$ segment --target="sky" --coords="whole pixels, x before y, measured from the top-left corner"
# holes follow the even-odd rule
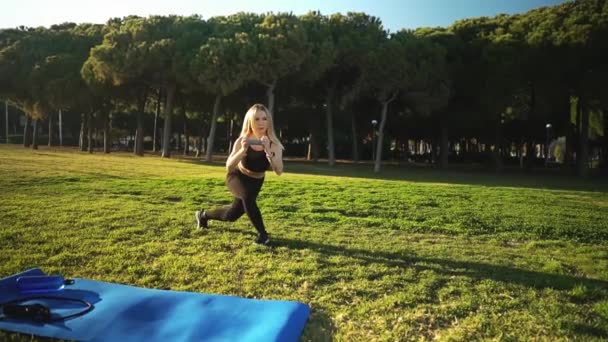
[[[197,14],[205,18],[221,15],[229,15],[240,11],[261,13],[270,12],[291,12],[296,15],[303,14],[311,10],[317,10],[326,15],[338,12],[345,13],[350,11],[363,12],[380,18],[385,29],[395,32],[403,28],[412,29],[419,27],[438,26],[445,27],[460,19],[484,16],[493,16],[500,13],[524,13],[530,9],[562,3],[568,0],[324,0],[297,1],[293,0],[119,0],[88,1],[83,0],[0,0],[0,28],[12,28],[23,25],[31,27],[48,26],[65,22],[86,23],[104,23],[111,18],[132,15],[144,16],[173,14],[186,16]]]

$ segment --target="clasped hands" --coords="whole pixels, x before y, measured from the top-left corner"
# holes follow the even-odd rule
[[[260,138],[261,142],[265,152],[267,155],[271,155],[270,148],[270,144],[271,140],[265,135]],[[246,153],[247,150],[250,144],[249,145],[248,139],[243,139],[241,144],[243,152]]]

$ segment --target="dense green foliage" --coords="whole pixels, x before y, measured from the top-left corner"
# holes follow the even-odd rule
[[[376,172],[392,146],[393,158],[408,159],[409,141],[425,142],[432,160],[444,168],[450,159],[464,159],[456,150],[467,150],[465,161],[492,161],[498,171],[506,163],[517,164],[517,158],[525,154],[528,169],[545,156],[546,144],[558,137],[566,137],[559,162],[566,167],[577,165],[579,174],[587,177],[589,167],[608,160],[608,100],[604,87],[608,74],[607,64],[608,2],[604,0],[581,0],[540,8],[522,14],[463,19],[445,28],[422,28],[391,33],[384,30],[380,19],[361,13],[323,15],[315,11],[301,16],[284,13],[242,13],[214,18],[163,16],[114,18],[105,25],[77,25],[68,23],[47,28],[0,29],[0,98],[7,99],[34,120],[34,139],[23,133],[25,145],[36,141],[38,122],[60,109],[72,113],[68,120],[82,120],[81,131],[100,128],[110,137],[109,126],[134,131],[134,153],[143,156],[145,136],[153,136],[151,112],[163,112],[162,156],[170,157],[172,137],[200,137],[199,152],[205,151],[207,160],[219,149],[218,121],[233,123],[254,102],[267,102],[285,142],[297,145],[310,144],[310,159],[326,155],[331,166],[337,158],[366,159],[372,155],[369,136],[377,136]],[[378,127],[371,127],[371,118],[380,121]],[[301,155],[305,147],[299,147],[292,153]],[[239,131],[234,125],[220,129]],[[183,114],[174,117],[175,109]]]

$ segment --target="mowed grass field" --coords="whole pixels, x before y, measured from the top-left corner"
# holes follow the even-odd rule
[[[294,300],[308,304],[313,309],[301,341],[516,340],[608,340],[608,183],[545,175],[502,175],[389,167],[376,176],[369,165],[328,165],[287,161],[284,176],[268,175],[258,201],[273,243],[270,247],[254,246],[255,231],[246,216],[233,223],[212,221],[210,231],[196,230],[193,213],[196,209],[228,205],[232,199],[224,184],[225,169],[221,161],[211,164],[152,156],[136,157],[126,153],[91,154],[42,147],[39,151],[4,145],[0,147],[0,278],[35,266],[47,272],[151,288],[233,295],[254,298]],[[0,340],[31,340],[29,336],[0,332]]]

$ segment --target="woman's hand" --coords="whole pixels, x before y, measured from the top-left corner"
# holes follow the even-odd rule
[[[260,138],[262,139],[260,139],[264,148],[264,150],[267,154],[270,153],[270,139],[265,135]]]
[[[230,172],[235,169],[237,165],[240,161],[246,157],[248,146],[247,140],[240,136],[236,141],[229,156],[226,161],[226,167],[229,173]]]
[[[249,144],[246,138],[245,138],[241,140],[241,152],[245,154],[246,154],[247,150],[248,150]]]

